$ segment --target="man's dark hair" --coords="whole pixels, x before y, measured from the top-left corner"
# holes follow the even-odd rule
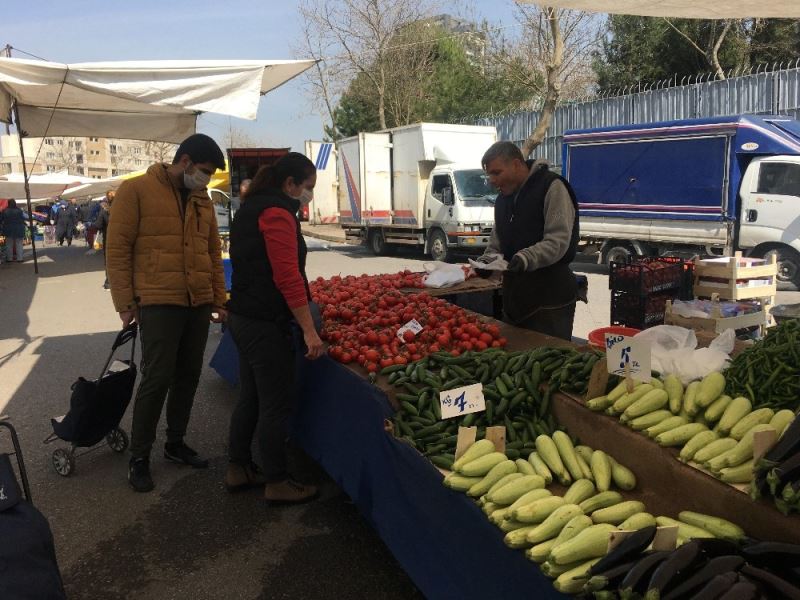
[[[498,158],[503,158],[507,160],[517,159],[525,164],[525,159],[520,149],[514,143],[507,141],[499,141],[490,146],[481,159],[481,164],[485,169],[490,163]]]
[[[179,145],[172,163],[177,164],[183,155],[187,153],[194,164],[205,163],[211,163],[221,170],[225,170],[225,159],[222,151],[215,141],[210,137],[204,134],[197,133],[190,136]]]
[[[316,168],[313,162],[304,155],[296,152],[290,152],[277,161],[274,165],[261,167],[254,177],[243,198],[256,195],[270,189],[281,189],[285,181],[291,176],[296,185],[299,185],[316,173]]]

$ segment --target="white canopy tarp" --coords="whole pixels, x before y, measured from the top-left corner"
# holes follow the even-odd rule
[[[0,58],[0,121],[10,123],[12,100],[17,99],[21,126],[28,137],[59,136],[100,136],[116,138],[180,142],[194,132],[197,114],[204,112],[213,112],[251,120],[256,118],[260,96],[292,79],[313,65],[313,60],[241,61],[134,61],[66,64],[13,58]]]
[[[51,183],[31,183],[30,186],[31,199],[39,198],[46,199],[61,195],[66,188],[65,184]],[[0,179],[0,198],[5,199],[9,199],[13,198],[18,200],[26,198],[26,194],[24,182],[19,182],[15,181],[11,182]]]
[[[29,177],[31,197],[35,199],[46,200],[58,196],[67,199],[104,194],[107,191],[116,189],[124,181],[121,177],[102,179],[97,179],[76,175],[71,175],[63,171],[59,172],[34,175]],[[25,198],[24,175],[20,173],[11,173],[0,177],[0,198]]]
[[[800,18],[800,0],[716,0],[712,1],[694,0],[525,0],[516,0],[522,3],[532,3],[562,8],[593,12],[661,17],[712,19],[747,18],[751,17],[766,18]]]

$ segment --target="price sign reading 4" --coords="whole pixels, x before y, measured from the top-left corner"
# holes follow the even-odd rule
[[[485,401],[482,384],[478,383],[476,384],[440,392],[440,400],[442,419],[446,419],[460,416],[485,410]]]
[[[607,366],[609,373],[625,377],[629,373],[632,378],[641,381],[651,381],[651,350],[649,344],[643,340],[639,340],[634,337],[630,337],[614,334],[606,334],[605,338],[606,342]]]

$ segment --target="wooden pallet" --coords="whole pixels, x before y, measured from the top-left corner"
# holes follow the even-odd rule
[[[743,259],[739,251],[735,256],[724,259],[696,260],[694,268],[694,280],[693,293],[695,297],[710,298],[715,294],[722,300],[761,300],[763,304],[773,305],[777,289],[777,269],[776,256],[772,254],[770,262],[759,259]],[[771,284],[749,287],[737,287],[737,281],[749,279],[769,279]],[[723,285],[711,285],[707,282],[700,282],[705,278],[713,278],[726,280]]]

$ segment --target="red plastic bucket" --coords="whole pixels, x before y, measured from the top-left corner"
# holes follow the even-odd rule
[[[629,327],[619,326],[610,326],[601,328],[591,331],[588,335],[588,341],[590,345],[601,349],[605,349],[605,334],[608,333],[627,336],[633,336],[641,331],[641,330]]]

